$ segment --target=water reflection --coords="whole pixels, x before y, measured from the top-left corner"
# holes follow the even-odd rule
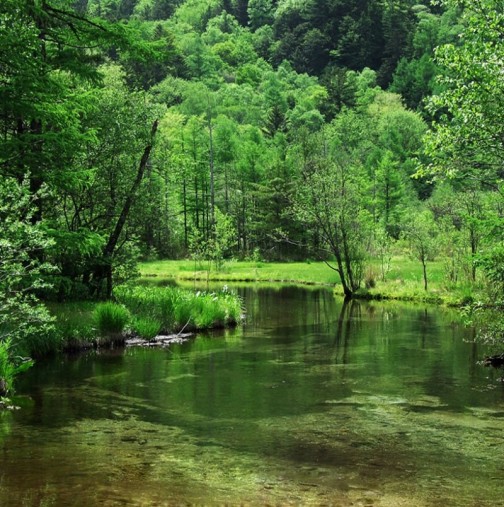
[[[57,360],[30,370],[19,391],[32,403],[12,416],[7,434],[1,433],[0,505],[39,505],[42,501],[62,505],[84,505],[265,504],[400,505],[417,506],[438,505],[498,505],[503,495],[496,478],[504,479],[499,457],[504,445],[503,387],[487,378],[489,371],[474,365],[481,352],[463,339],[470,332],[457,323],[456,314],[425,306],[336,300],[329,290],[281,287],[274,289],[251,286],[238,288],[247,306],[247,324],[234,330],[210,333],[167,350],[138,349]]]

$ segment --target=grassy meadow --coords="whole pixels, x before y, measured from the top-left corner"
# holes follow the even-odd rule
[[[309,262],[275,263],[251,261],[231,261],[226,263],[222,269],[216,270],[208,262],[196,262],[192,260],[164,260],[140,263],[140,269],[142,280],[147,283],[167,283],[171,281],[246,282],[274,282],[333,286],[336,294],[342,294],[339,284],[339,275],[323,262]],[[421,263],[404,256],[397,256],[392,258],[389,269],[383,278],[379,260],[372,261],[366,269],[363,277],[365,286],[358,295],[360,297],[425,301],[440,304],[459,305],[474,298],[473,290],[469,284],[455,283],[449,280],[447,274],[447,258],[429,262],[427,266],[428,282],[428,290],[425,292]]]

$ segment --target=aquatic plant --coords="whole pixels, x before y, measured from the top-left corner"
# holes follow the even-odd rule
[[[116,289],[114,293],[118,301],[123,304],[135,317],[149,320],[160,324],[158,331],[171,332],[182,329],[205,329],[215,327],[220,327],[238,322],[242,311],[241,302],[237,295],[225,289],[221,291],[209,293],[203,292],[193,292],[173,287],[139,286],[123,286]]]
[[[97,305],[94,311],[93,316],[98,330],[101,337],[113,338],[123,332],[130,318],[130,314],[127,308],[119,304],[111,302],[104,302]]]
[[[160,320],[145,317],[134,318],[132,326],[134,332],[140,337],[147,340],[150,340],[156,337],[159,333],[162,327]]]

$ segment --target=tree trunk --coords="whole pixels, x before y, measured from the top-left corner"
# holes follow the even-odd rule
[[[136,177],[127,196],[120,214],[115,226],[103,250],[100,261],[93,271],[91,292],[93,296],[102,297],[102,290],[103,282],[106,281],[106,287],[105,298],[110,298],[112,294],[112,265],[113,257],[119,239],[129,214],[132,205],[139,187],[143,179],[153,145],[153,141],[158,127],[158,119],[152,124],[150,142],[145,148],[138,168]]]
[[[188,221],[187,216],[188,212],[187,207],[187,185],[185,175],[184,173],[183,186],[183,210],[184,232],[184,244],[185,250],[187,253],[188,249]]]
[[[209,157],[210,179],[210,214],[209,223],[210,237],[214,237],[215,223],[215,184],[214,180],[215,176],[214,174],[215,170],[214,163],[213,135],[213,127],[211,118],[209,117],[208,121],[209,135]]]
[[[476,280],[476,265],[474,261],[477,253],[477,240],[476,233],[474,229],[474,226],[471,226],[470,231],[471,256],[472,261],[471,272],[472,281],[475,282]]]
[[[426,268],[426,262],[425,257],[422,257],[421,261],[422,261],[423,272],[424,284],[424,290],[427,291],[428,289],[427,273]]]

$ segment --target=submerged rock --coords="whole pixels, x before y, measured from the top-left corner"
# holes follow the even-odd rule
[[[165,347],[169,346],[173,344],[179,344],[183,343],[187,341],[194,336],[194,333],[179,333],[181,334],[163,335],[159,335],[152,339],[148,340],[137,337],[127,339],[125,343],[127,347],[137,346],[150,347]]]

